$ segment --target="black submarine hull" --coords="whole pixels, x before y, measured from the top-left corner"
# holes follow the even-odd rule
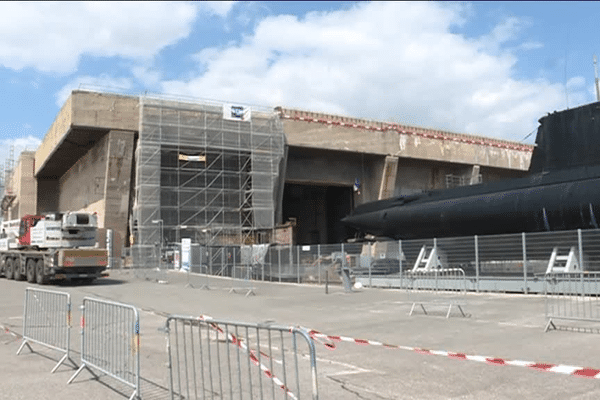
[[[415,199],[399,197],[397,206],[386,200],[370,204],[370,210],[359,212],[342,220],[346,224],[364,232],[377,236],[399,239],[405,239],[495,234],[565,230],[583,228],[598,228],[597,222],[600,217],[600,168],[597,169],[598,176],[581,179],[530,185],[532,179],[524,178],[518,179],[503,189],[490,191],[485,185],[480,185],[441,192],[431,192]]]
[[[406,239],[549,231],[597,228],[600,215],[600,102],[550,115],[541,119],[528,177],[463,187],[388,199],[365,204],[357,207],[350,216],[345,217],[342,222],[366,234],[397,239]]]

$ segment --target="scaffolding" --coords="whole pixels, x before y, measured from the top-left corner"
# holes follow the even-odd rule
[[[188,238],[199,245],[218,247],[260,243],[268,241],[276,221],[277,197],[283,178],[280,172],[285,162],[285,139],[281,120],[273,110],[233,106],[224,104],[193,103],[143,96],[140,100],[139,136],[135,154],[135,190],[130,227],[135,239],[134,264],[147,262],[155,256],[158,242],[161,249],[180,242],[182,238]]]
[[[14,155],[15,151],[14,145],[10,145],[9,155],[1,169],[0,186],[0,193],[2,193],[1,197],[0,206],[2,219],[7,218],[9,221],[13,216],[9,214],[9,210],[16,197],[13,190],[12,183],[12,176],[14,171],[15,165]]]

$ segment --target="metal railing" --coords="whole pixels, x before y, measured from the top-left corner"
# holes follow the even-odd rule
[[[318,399],[318,392],[315,349],[313,341],[304,330],[270,324],[254,324],[213,319],[209,317],[173,316],[167,318],[165,329],[168,341],[169,373],[171,399],[235,399],[273,399],[277,398],[292,399],[310,398],[314,400]],[[299,342],[305,341],[305,346],[300,346]]]
[[[246,297],[250,295],[255,295],[255,288],[252,283],[252,266],[247,265],[243,266],[236,266],[232,267],[231,272],[231,281],[232,285],[229,293],[236,293],[241,292],[245,293]]]
[[[600,272],[577,272],[573,273],[550,273],[544,275],[545,311],[546,324],[545,331],[548,331],[551,327],[556,329],[555,320],[587,321],[588,322],[600,322]]]
[[[129,399],[140,398],[140,366],[139,343],[139,314],[135,307],[128,305],[85,297],[83,300],[81,322],[81,366],[69,380],[68,385],[72,382],[82,370],[86,369],[95,376],[94,370],[97,370],[133,388],[134,392]]]
[[[18,356],[26,345],[32,351],[30,343],[36,343],[58,351],[64,354],[52,370],[53,374],[63,362],[68,360],[76,367],[76,365],[70,357],[71,304],[70,293],[30,288],[27,288],[25,293],[23,323],[23,341],[17,352]]]
[[[418,305],[426,315],[427,311],[428,306],[447,308],[446,315],[448,319],[453,308],[457,308],[463,317],[467,316],[462,308],[466,305],[466,279],[464,270],[457,268],[451,268],[447,269],[435,269],[427,271],[412,271],[405,274],[405,279],[408,296],[408,300],[413,303],[409,315],[412,315]]]
[[[465,273],[468,291],[530,292],[543,293],[543,280],[538,277],[545,272],[554,249],[561,254],[574,247],[578,255],[577,266],[583,271],[600,271],[600,229],[442,238],[421,239],[367,243],[349,243],[318,245],[277,245],[229,246],[227,256],[216,247],[207,248],[209,273],[231,278],[237,266],[253,265],[252,279],[275,282],[290,282],[324,284],[326,274],[332,283],[343,284],[342,267],[344,263],[350,269],[353,280],[369,287],[403,287],[403,275],[414,266],[424,246],[428,249],[436,248],[438,254],[442,257],[442,268],[461,268]],[[147,266],[155,265],[155,260],[149,257]],[[193,265],[192,272],[198,272],[198,265]]]

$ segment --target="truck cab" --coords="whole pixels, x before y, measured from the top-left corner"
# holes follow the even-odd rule
[[[41,220],[45,217],[37,215],[25,215],[20,221],[18,241],[19,245],[25,247],[31,246],[31,228],[37,224]]]

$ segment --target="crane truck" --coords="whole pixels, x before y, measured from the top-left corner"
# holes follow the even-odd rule
[[[96,242],[97,226],[97,214],[78,212],[67,212],[65,213],[51,213],[43,215],[25,215],[21,219],[2,222],[2,231],[0,235],[0,275],[13,280],[26,280],[31,283],[46,284],[52,281],[80,279],[90,282],[97,278],[108,275],[105,271],[107,267],[107,250],[98,247]]]

